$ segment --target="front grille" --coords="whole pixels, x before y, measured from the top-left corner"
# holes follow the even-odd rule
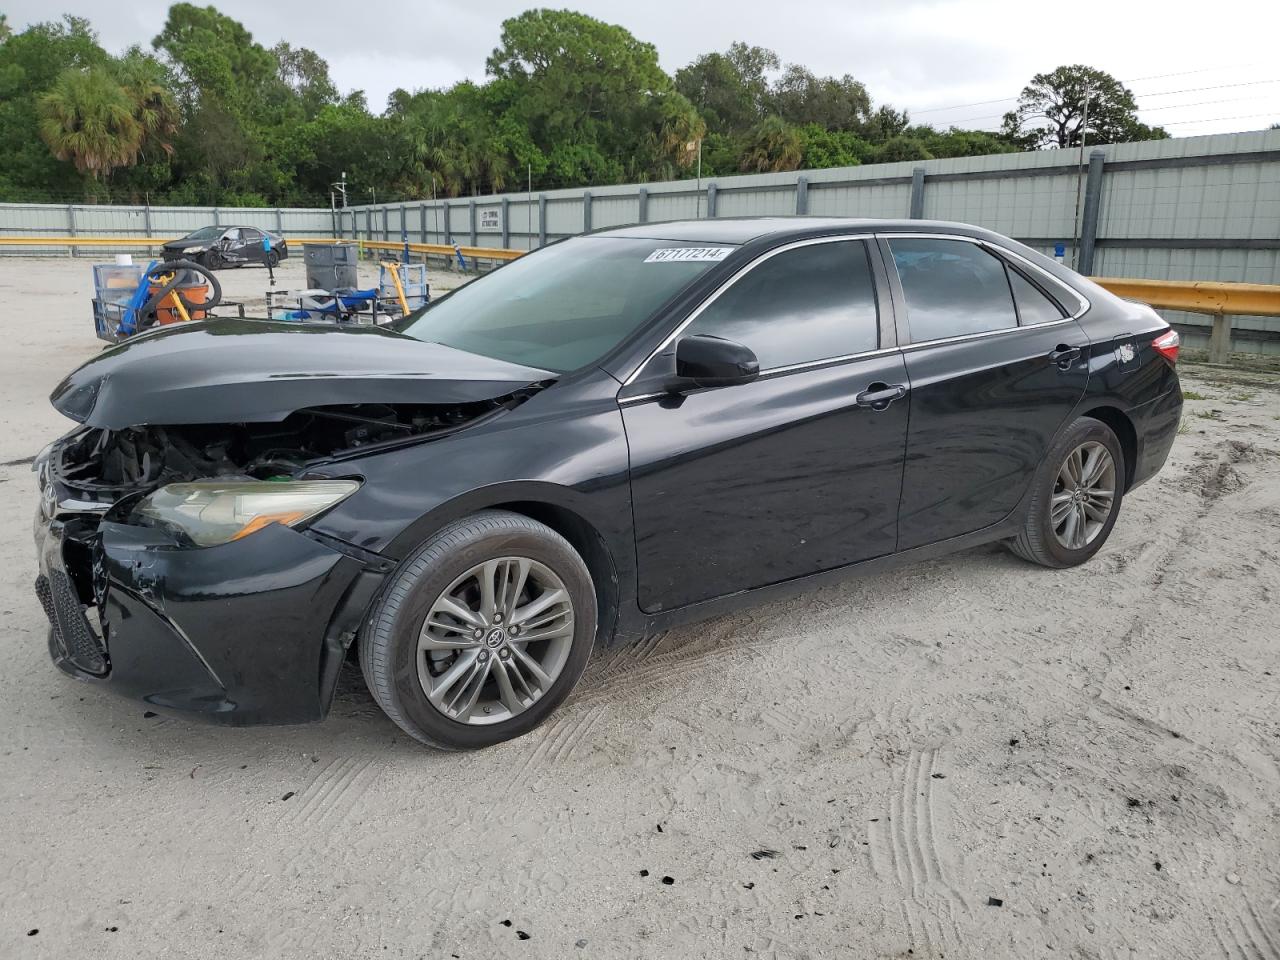
[[[65,573],[53,570],[48,576],[40,575],[36,581],[36,593],[51,623],[56,647],[70,662],[83,671],[97,675],[105,675],[108,668],[106,652],[101,642],[92,630],[73,584]]]

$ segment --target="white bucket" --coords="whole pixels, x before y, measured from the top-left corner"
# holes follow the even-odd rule
[[[115,264],[118,266],[133,266],[133,260],[131,254],[124,253],[122,254],[116,254],[115,259]]]

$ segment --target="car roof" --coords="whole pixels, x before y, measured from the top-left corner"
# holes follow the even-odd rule
[[[952,222],[905,219],[882,219],[838,217],[781,216],[777,217],[722,218],[704,220],[681,220],[637,225],[596,231],[593,236],[735,244],[743,244],[768,237],[772,238],[803,237],[829,233],[916,232],[920,231],[978,236],[987,236],[989,232],[970,225]]]

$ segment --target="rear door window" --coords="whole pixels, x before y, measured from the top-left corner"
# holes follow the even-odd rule
[[[762,371],[872,351],[878,348],[878,314],[866,243],[862,239],[808,244],[778,253],[758,263],[717,297],[684,331],[682,335],[708,334],[739,342],[755,352]]]
[[[906,237],[888,240],[906,302],[911,341],[916,343],[1018,327],[1018,317],[1004,263],[977,243],[957,240]]]

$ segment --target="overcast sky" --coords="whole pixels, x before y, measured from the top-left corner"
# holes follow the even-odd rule
[[[1096,4],[1002,0],[812,0],[800,3],[757,0],[580,0],[562,4],[624,27],[657,47],[663,67],[671,73],[705,51],[722,50],[735,40],[773,48],[784,62],[800,62],[819,74],[851,74],[866,84],[874,101],[909,109],[917,122],[994,129],[1032,74],[1079,61],[1111,72],[1137,93],[1143,121],[1164,126],[1175,136],[1260,129],[1280,121],[1280,60],[1275,53],[1280,17],[1275,0],[1161,0],[1117,0]],[[485,59],[498,41],[501,21],[535,4],[510,0],[487,0],[481,3],[361,3],[348,0],[228,0],[216,6],[245,24],[258,42],[268,47],[282,39],[324,55],[340,90],[364,89],[371,107],[380,111],[390,90],[445,86],[464,78],[483,80]],[[67,11],[90,19],[106,47],[116,53],[133,42],[148,43],[165,21],[167,0],[135,0],[107,8],[98,0],[0,0],[14,30]]]

